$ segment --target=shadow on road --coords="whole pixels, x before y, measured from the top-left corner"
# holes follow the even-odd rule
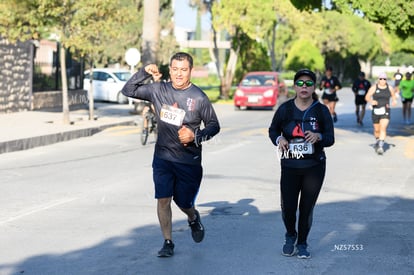
[[[253,205],[254,199],[245,197],[234,203],[226,201],[208,202],[198,206],[202,214],[202,220],[206,228],[206,238],[201,244],[195,244],[191,239],[186,220],[175,221],[173,225],[173,234],[176,247],[174,258],[159,258],[155,256],[162,243],[161,235],[158,225],[150,225],[136,228],[124,236],[114,236],[96,245],[60,254],[47,254],[34,256],[21,262],[0,266],[0,274],[167,274],[396,274],[411,274],[414,269],[413,257],[414,239],[414,215],[412,211],[413,201],[399,197],[379,197],[375,196],[352,201],[344,201],[320,204],[315,207],[314,226],[309,238],[310,248],[313,258],[309,260],[300,260],[295,257],[285,257],[280,254],[283,238],[284,230],[279,212],[262,213]],[[131,219],[139,218],[139,209]],[[47,232],[47,234],[59,234],[59,232]]]
[[[341,129],[358,133],[359,132],[373,134],[373,129],[371,115],[371,111],[367,107],[366,113],[364,119],[364,124],[365,125],[361,126],[356,123],[356,117],[355,113],[338,113],[338,122],[334,125],[336,129]],[[401,106],[397,108],[391,108],[391,119],[387,131],[387,135],[391,137],[398,136],[403,136],[405,137],[414,135],[414,124],[408,125],[404,125],[401,114],[402,112]]]

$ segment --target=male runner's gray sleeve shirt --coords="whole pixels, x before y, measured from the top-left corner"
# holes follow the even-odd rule
[[[154,155],[159,158],[171,161],[188,164],[200,164],[202,148],[201,143],[210,139],[216,135],[220,130],[220,126],[215,112],[211,103],[205,93],[199,88],[193,84],[188,88],[184,90],[177,90],[173,88],[171,82],[160,82],[149,84],[144,84],[145,80],[152,76],[143,69],[134,74],[125,85],[122,92],[125,96],[146,100],[151,102],[154,106],[157,119],[158,135]],[[179,142],[178,132],[182,125],[189,128],[195,133],[195,141],[185,146]],[[182,116],[182,122],[178,119]]]

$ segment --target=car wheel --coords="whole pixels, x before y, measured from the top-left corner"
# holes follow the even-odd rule
[[[120,92],[118,92],[117,98],[117,102],[120,104],[124,104],[128,102],[128,98],[125,96]]]

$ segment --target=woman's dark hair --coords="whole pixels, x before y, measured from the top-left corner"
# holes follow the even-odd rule
[[[186,60],[189,62],[189,66],[191,70],[193,67],[193,59],[191,55],[187,53],[183,52],[178,52],[173,55],[170,60],[170,67],[171,65],[173,60],[177,60],[181,61]]]

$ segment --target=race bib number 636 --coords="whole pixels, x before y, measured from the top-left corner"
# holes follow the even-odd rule
[[[160,119],[165,122],[172,125],[181,126],[183,122],[185,115],[185,111],[182,109],[168,105],[164,104],[163,105],[160,112]]]
[[[313,144],[306,142],[291,142],[293,143],[289,143],[289,149],[291,152],[303,154],[313,154],[314,152],[314,148]]]

